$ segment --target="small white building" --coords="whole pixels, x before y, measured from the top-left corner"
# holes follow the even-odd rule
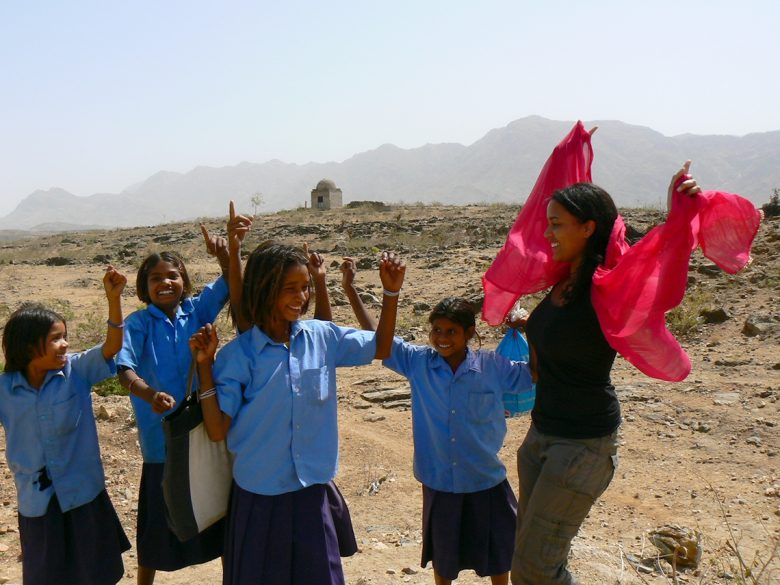
[[[343,203],[342,198],[342,190],[336,187],[335,183],[329,179],[321,179],[318,183],[315,189],[311,190],[311,208],[323,210],[342,207]]]

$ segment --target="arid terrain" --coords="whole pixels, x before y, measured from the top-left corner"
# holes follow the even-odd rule
[[[669,316],[694,364],[688,380],[673,384],[649,379],[619,358],[612,376],[623,407],[620,465],[614,481],[589,516],[572,546],[571,565],[584,584],[739,583],[780,583],[780,302],[780,217],[764,221],[754,248],[754,262],[736,277],[723,273],[697,252],[692,258],[686,302]],[[507,206],[420,206],[396,207],[366,206],[322,212],[302,210],[259,216],[245,248],[269,237],[308,245],[326,255],[335,321],[350,326],[356,322],[341,292],[338,264],[344,254],[356,257],[360,270],[357,280],[370,307],[379,308],[369,296],[382,297],[375,261],[381,249],[399,250],[409,266],[401,298],[398,334],[425,344],[427,311],[442,297],[455,294],[481,300],[481,276],[501,246],[518,209]],[[377,364],[339,371],[340,467],[337,482],[349,503],[361,552],[343,561],[349,585],[433,584],[432,570],[420,568],[421,488],[412,475],[411,425],[407,381]],[[48,236],[0,243],[0,322],[23,300],[36,299],[50,304],[67,316],[73,349],[82,349],[99,341],[104,333],[105,304],[100,281],[103,266],[111,261],[130,277],[123,304],[127,313],[140,307],[133,284],[139,261],[151,250],[171,249],[183,253],[196,288],[218,275],[217,263],[206,255],[196,223]],[[141,458],[129,400],[104,385],[94,400],[109,493],[133,542]],[[22,583],[14,482],[3,457],[0,466],[0,583]],[[703,553],[698,569],[673,572],[669,563],[653,559],[659,553],[649,540],[649,530],[673,523],[700,532]],[[213,563],[157,576],[160,584],[221,583],[221,564]],[[529,425],[529,416],[508,419],[508,432],[502,454],[512,485],[517,486],[515,453]],[[628,225],[643,233],[663,217],[655,210],[623,210]],[[486,348],[494,348],[504,332],[482,325],[478,327]],[[125,555],[126,584],[135,583],[136,561],[133,549]],[[363,395],[378,390],[393,390],[387,402],[368,401]],[[488,583],[465,571],[458,584]],[[224,341],[230,337],[230,323],[223,317],[219,326]],[[758,567],[752,577],[740,568],[739,556],[745,565]],[[208,220],[210,228],[220,230],[224,222]],[[530,311],[540,296],[523,301]]]

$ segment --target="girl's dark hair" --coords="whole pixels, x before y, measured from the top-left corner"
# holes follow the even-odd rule
[[[169,263],[176,267],[182,277],[184,288],[182,298],[190,297],[192,290],[191,283],[185,266],[183,261],[179,255],[173,252],[167,251],[157,253],[153,253],[145,258],[138,270],[136,280],[136,290],[138,298],[143,302],[147,304],[151,304],[151,300],[148,287],[148,280],[149,272],[159,263],[164,261]]]
[[[430,313],[428,321],[432,325],[436,319],[445,318],[461,326],[466,331],[470,328],[474,328],[475,334],[481,346],[481,338],[476,330],[475,326],[476,322],[475,317],[477,310],[475,306],[470,302],[463,298],[457,297],[447,297],[439,302]]]
[[[281,290],[286,272],[292,266],[297,264],[308,266],[308,259],[302,249],[270,240],[258,245],[248,258],[244,274],[241,307],[242,316],[267,332],[272,318],[273,308]],[[308,311],[308,299],[302,308],[302,313]]]
[[[605,261],[606,249],[618,212],[616,207],[610,195],[603,189],[591,183],[577,183],[552,193],[552,199],[561,205],[582,223],[593,220],[596,228],[587,241],[582,261],[572,282],[563,293],[564,302],[570,302],[589,292],[593,275],[597,267]]]
[[[24,372],[32,359],[38,355],[45,353],[45,343],[52,326],[59,321],[65,324],[67,334],[67,325],[65,319],[59,314],[38,303],[25,303],[12,313],[3,331],[2,344],[5,360],[4,372],[8,373],[15,372]]]

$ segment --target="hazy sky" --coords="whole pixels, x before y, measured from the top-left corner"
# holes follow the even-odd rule
[[[350,0],[265,2],[137,0],[0,1],[0,214],[5,215],[34,189],[60,186],[78,195],[119,191],[159,170],[186,171],[198,165],[219,166],[277,158],[287,162],[338,161],[388,142],[407,148],[431,142],[473,143],[489,130],[530,114],[565,120],[616,119],[653,128],[665,134],[742,134],[780,129],[780,1],[621,0],[393,1]]]

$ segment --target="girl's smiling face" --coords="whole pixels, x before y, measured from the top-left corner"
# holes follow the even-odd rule
[[[468,341],[474,336],[474,327],[465,328],[459,324],[445,317],[440,317],[433,320],[429,337],[432,347],[452,366],[453,372],[457,367],[465,358]]]
[[[61,321],[58,321],[53,324],[46,337],[41,352],[39,348],[34,348],[34,356],[30,361],[27,367],[27,372],[36,371],[42,371],[57,370],[63,368],[67,361],[66,354],[69,346],[67,338],[67,329],[65,323]]]
[[[149,270],[147,278],[147,284],[149,296],[152,303],[164,312],[170,317],[174,315],[184,293],[184,280],[179,270],[174,264],[164,260],[159,262]]]
[[[309,300],[310,294],[310,278],[307,265],[297,263],[290,266],[285,273],[274,304],[274,320],[287,323],[300,319]]]

